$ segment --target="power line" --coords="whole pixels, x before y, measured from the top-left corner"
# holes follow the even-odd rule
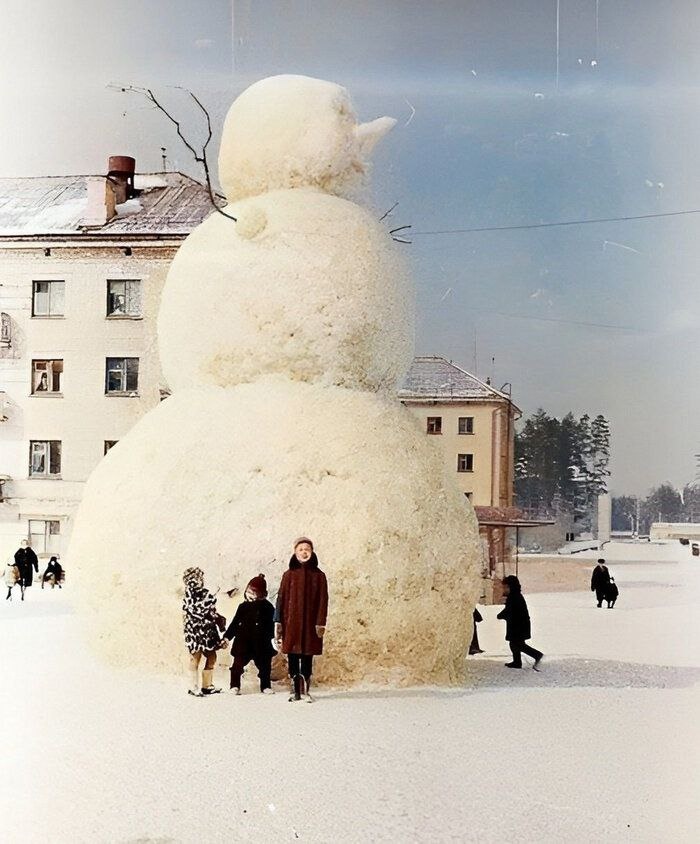
[[[700,213],[700,209],[620,217],[587,219],[542,223],[488,227],[463,228],[447,230],[415,231],[411,232],[411,236],[422,235],[443,235],[448,234],[471,233],[535,229],[618,222],[635,221],[660,218],[665,218],[697,214]]]
[[[490,310],[474,309],[475,312],[487,314],[491,314],[508,318],[532,320],[570,324],[588,327],[593,327],[618,330],[624,330],[638,333],[647,331],[647,329],[641,329],[636,327],[574,320],[549,317],[543,317],[521,314],[516,314]]]

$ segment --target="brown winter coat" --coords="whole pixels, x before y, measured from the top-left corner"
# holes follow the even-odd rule
[[[326,576],[318,567],[318,561],[314,553],[308,563],[302,565],[294,555],[290,561],[289,568],[283,575],[278,594],[275,621],[282,625],[282,650],[286,654],[320,655],[323,649],[323,639],[316,634],[315,626],[326,626],[328,599],[328,592]]]

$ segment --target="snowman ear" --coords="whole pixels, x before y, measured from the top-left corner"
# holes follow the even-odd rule
[[[255,204],[251,204],[237,212],[236,231],[239,236],[245,239],[251,240],[263,232],[267,226],[268,221],[267,216],[264,210]]]
[[[396,119],[389,117],[382,117],[369,122],[360,124],[355,127],[355,135],[359,145],[361,154],[364,156],[370,155],[374,147],[397,123]]]

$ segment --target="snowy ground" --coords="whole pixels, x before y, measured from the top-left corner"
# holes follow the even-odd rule
[[[268,697],[255,692],[250,676],[243,697],[187,698],[182,682],[114,672],[95,662],[80,641],[70,603],[70,584],[61,592],[31,588],[27,601],[0,604],[3,665],[0,680],[3,739],[0,754],[0,837],[3,842],[84,842],[471,841],[488,842],[697,841],[699,824],[700,744],[700,613],[696,610],[700,561],[610,564],[622,592],[615,610],[597,609],[590,591],[530,594],[534,644],[548,654],[541,672],[505,670],[506,649],[496,607],[487,607],[479,630],[484,656],[470,659],[473,682],[471,688],[356,691],[319,690],[316,704],[288,704],[286,693]]]

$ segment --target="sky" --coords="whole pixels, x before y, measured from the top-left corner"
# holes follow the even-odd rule
[[[153,85],[194,136],[201,137],[202,121],[177,85],[196,91],[211,111],[216,137],[231,100],[252,81],[276,73],[304,73],[347,85],[362,120],[386,114],[398,118],[398,125],[377,151],[367,200],[381,212],[398,202],[391,222],[412,225],[412,243],[403,247],[414,272],[418,298],[417,354],[442,354],[498,386],[510,382],[514,400],[526,415],[541,407],[553,415],[603,413],[612,428],[612,493],[642,494],[664,480],[679,486],[694,480],[700,444],[698,366],[700,215],[524,230],[433,234],[449,230],[645,215],[700,209],[700,50],[700,4],[690,0],[560,0],[558,50],[556,0],[383,0],[138,0],[63,0],[2,0],[0,28],[6,35],[0,60],[0,102],[4,118],[0,141],[0,176],[104,172],[109,154],[134,154],[140,172],[160,170],[164,145],[168,167],[201,176],[164,118],[140,100],[109,85]]]

